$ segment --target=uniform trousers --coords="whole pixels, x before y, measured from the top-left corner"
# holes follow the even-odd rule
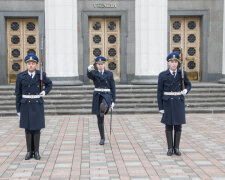
[[[103,124],[104,122],[104,116],[102,117],[101,118],[99,113],[97,116],[98,122],[98,124]],[[100,95],[99,105],[99,107],[101,103],[102,103],[108,106],[106,100],[101,96]]]
[[[173,131],[174,128],[174,131],[181,132],[182,130],[182,125],[165,125],[166,132],[167,131]]]

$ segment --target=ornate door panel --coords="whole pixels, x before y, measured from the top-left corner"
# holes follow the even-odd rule
[[[90,18],[89,21],[89,58],[90,64],[94,64],[94,59],[98,56],[103,56],[107,58],[107,61],[105,65],[105,69],[110,71],[113,72],[115,81],[119,82],[120,80],[120,18]]]
[[[175,18],[171,18],[170,29],[170,52],[176,52],[180,54],[181,43],[182,43],[183,51],[184,68],[187,73],[190,80],[200,80],[201,76],[200,69],[200,17],[173,17]]]
[[[39,57],[39,47],[38,26],[38,20],[36,19],[7,19],[7,42],[8,64],[8,82],[11,83],[15,83],[17,74],[25,70],[26,70],[26,65],[24,62],[24,57],[28,54],[35,54]]]

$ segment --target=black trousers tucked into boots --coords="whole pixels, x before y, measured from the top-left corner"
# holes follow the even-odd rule
[[[175,154],[179,156],[181,155],[181,152],[179,151],[179,147],[181,135],[182,125],[166,125],[166,137],[168,146],[168,150],[167,155],[170,156],[174,153]],[[174,141],[173,138],[173,127],[174,129]]]
[[[179,152],[179,147],[181,135],[181,131],[175,131],[174,134],[174,154],[178,155],[179,157],[181,154],[180,150]]]
[[[25,160],[28,160],[33,157],[37,160],[40,160],[41,156],[40,158],[39,152],[40,136],[40,130],[29,130],[25,129],[26,140],[27,146],[27,153],[25,157]]]
[[[108,108],[108,106],[104,98],[102,97],[100,97],[100,105],[99,103],[100,109],[100,113],[101,114],[97,115],[98,125],[100,135],[100,139],[101,138],[99,143],[100,145],[104,145],[105,140],[104,129],[104,115]]]
[[[100,138],[101,138],[99,143],[100,145],[104,145],[105,138],[104,131],[104,123],[98,123],[99,132],[100,134]]]

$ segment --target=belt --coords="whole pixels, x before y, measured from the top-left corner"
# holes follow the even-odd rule
[[[182,95],[181,92],[164,92],[164,95],[174,95],[172,96]]]
[[[27,98],[32,99],[40,98],[40,95],[22,95],[23,98]]]
[[[94,91],[106,92],[110,92],[110,89],[99,88],[95,88]]]

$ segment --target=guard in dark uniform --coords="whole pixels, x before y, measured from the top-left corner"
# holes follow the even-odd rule
[[[93,80],[95,88],[93,94],[92,110],[92,114],[96,114],[97,116],[98,122],[98,126],[100,134],[101,139],[99,145],[104,145],[105,138],[104,131],[104,115],[108,113],[109,108],[113,108],[115,104],[116,95],[115,90],[115,82],[113,77],[113,73],[104,69],[106,58],[102,56],[100,56],[95,59],[96,67],[97,65],[97,70],[93,70],[93,65],[88,66],[87,75],[89,79]]]
[[[24,128],[25,130],[27,149],[27,153],[24,160],[28,160],[33,157],[37,160],[41,158],[39,154],[40,130],[45,127],[44,106],[44,101],[42,97],[49,93],[52,88],[52,81],[48,78],[47,78],[45,73],[43,73],[43,83],[45,86],[44,90],[40,93],[40,71],[36,69],[39,61],[37,55],[30,54],[25,57],[25,61],[27,68],[27,70],[18,74],[16,82],[16,87],[15,91],[16,97],[16,108],[18,116],[20,116],[20,128]]]
[[[165,124],[167,142],[168,146],[168,150],[167,155],[170,156],[174,153],[179,156],[182,154],[179,150],[180,139],[181,135],[182,125],[186,123],[185,116],[185,100],[184,96],[191,90],[191,84],[187,76],[187,72],[184,72],[184,84],[185,88],[182,92],[181,72],[178,68],[177,69],[180,57],[177,53],[170,53],[167,58],[169,69],[160,73],[158,79],[157,97],[159,112],[163,114],[162,117],[161,122]],[[174,142],[173,139],[173,128],[174,130]]]

